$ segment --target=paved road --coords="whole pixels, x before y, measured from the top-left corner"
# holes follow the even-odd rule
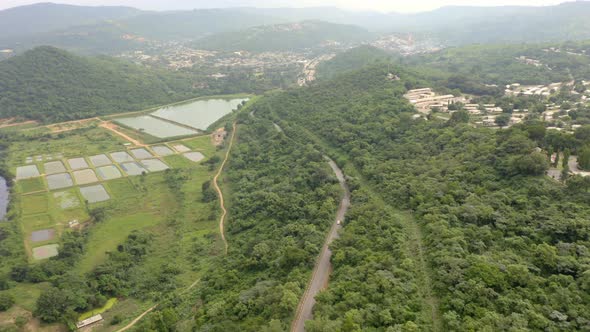
[[[344,177],[343,173],[333,160],[325,157],[328,161],[336,176],[344,192],[344,195],[338,209],[336,217],[327,237],[313,272],[312,277],[300,302],[297,310],[296,315],[291,327],[291,332],[304,332],[304,321],[312,319],[312,310],[315,303],[315,297],[319,292],[327,287],[331,270],[331,266],[330,262],[331,252],[329,246],[334,239],[338,238],[338,232],[342,226],[337,223],[338,220],[344,220],[345,215],[350,205],[350,193]]]
[[[578,167],[577,158],[577,156],[570,156],[570,160],[569,158],[568,163],[569,168],[572,173],[581,175],[582,176],[590,176],[590,172],[580,170]]]

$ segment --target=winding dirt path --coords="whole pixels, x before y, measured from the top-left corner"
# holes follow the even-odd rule
[[[222,211],[222,215],[220,219],[219,226],[220,233],[225,246],[225,254],[227,254],[228,248],[228,243],[225,237],[224,228],[224,224],[227,213],[227,211],[225,207],[223,194],[218,184],[218,179],[221,174],[228,159],[232,148],[235,136],[236,128],[236,122],[234,122],[233,125],[232,133],[227,151],[224,160],[220,166],[218,171],[213,180],[213,184],[219,196],[220,204]],[[152,311],[156,308],[158,304],[154,305],[145,311],[124,327],[115,332],[122,332],[127,330],[131,328],[136,324],[146,315]],[[183,293],[188,291],[198,284],[197,283],[201,280],[198,279],[189,286]],[[110,130],[112,129],[105,127]]]
[[[124,327],[116,331],[118,332],[122,332],[127,330],[131,328],[138,322],[146,315],[152,311],[156,308],[157,304],[148,309],[140,315],[137,317],[127,325]]]
[[[312,311],[315,301],[315,296],[322,290],[327,288],[330,274],[332,269],[330,261],[332,253],[328,246],[338,237],[338,233],[342,226],[338,221],[343,221],[350,204],[350,192],[346,183],[342,170],[338,167],[334,161],[325,156],[323,157],[328,160],[329,164],[336,176],[344,193],[334,221],[325,241],[313,271],[312,276],[302,297],[298,306],[291,328],[291,332],[304,332],[305,322],[313,318]]]
[[[219,186],[218,181],[219,176],[221,175],[225,165],[229,157],[234,140],[236,131],[236,122],[234,122],[232,128],[232,134],[230,139],[228,148],[226,152],[225,158],[220,166],[218,171],[213,180],[213,184],[216,191],[217,191],[220,203],[220,206],[222,210],[222,214],[220,218],[219,225],[219,230],[223,241],[225,246],[225,255],[228,251],[228,243],[225,237],[224,224],[227,213],[224,202],[224,199],[222,191]]]

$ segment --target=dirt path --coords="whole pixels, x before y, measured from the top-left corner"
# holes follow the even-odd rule
[[[133,144],[133,145],[141,147],[145,147],[146,145],[137,140],[132,138],[129,136],[118,130],[118,126],[117,126],[110,122],[104,121],[100,124],[100,127],[104,128],[127,140]]]
[[[16,123],[12,123],[4,124],[0,125],[0,128],[6,128],[18,126],[30,124],[36,124],[39,122],[32,120],[30,121],[20,122]]]
[[[227,214],[227,211],[225,207],[223,194],[219,186],[218,181],[219,176],[221,175],[225,165],[229,157],[234,140],[236,131],[236,122],[234,122],[232,128],[232,134],[230,139],[228,148],[226,152],[225,158],[220,166],[218,171],[213,180],[213,184],[216,191],[217,191],[220,203],[220,206],[222,210],[222,214],[220,218],[219,225],[219,230],[223,241],[225,246],[225,255],[228,251],[228,243],[225,237],[224,226],[225,219]]]
[[[343,221],[350,204],[350,193],[342,171],[333,160],[325,157],[329,162],[330,166],[337,177],[344,194],[337,212],[336,217],[325,241],[313,271],[311,280],[309,282],[297,309],[294,320],[291,327],[291,332],[304,332],[305,321],[312,319],[312,310],[315,303],[315,297],[319,292],[327,287],[331,270],[330,258],[332,253],[328,246],[338,237],[338,231],[343,227],[338,221]]]
[[[122,332],[127,330],[131,328],[138,322],[146,315],[152,311],[156,308],[157,304],[148,309],[124,327],[116,331],[118,332]]]
[[[419,225],[415,221],[412,215],[408,213],[407,215],[401,216],[402,224],[409,238],[406,244],[411,253],[418,262],[417,266],[419,274],[417,277],[420,287],[420,292],[424,300],[430,308],[430,316],[433,326],[432,331],[442,331],[442,325],[439,310],[439,299],[433,294],[432,283],[430,277],[430,269],[424,256],[425,256],[423,249],[423,235]]]

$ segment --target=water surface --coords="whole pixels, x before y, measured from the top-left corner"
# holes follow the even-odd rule
[[[187,103],[170,106],[162,108],[152,113],[152,115],[201,130],[206,130],[212,124],[222,117],[236,109],[244,101],[249,100],[245,98],[237,98],[235,99],[209,99],[199,100]]]
[[[9,200],[9,194],[8,187],[6,181],[3,177],[0,177],[0,221],[3,220],[6,214]]]

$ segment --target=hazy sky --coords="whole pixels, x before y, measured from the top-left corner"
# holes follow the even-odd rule
[[[119,5],[136,7],[141,9],[158,10],[202,8],[241,6],[270,7],[280,7],[335,6],[346,9],[409,12],[425,11],[435,9],[443,6],[450,5],[490,6],[505,5],[517,5],[538,6],[558,4],[567,0],[445,0],[330,0],[56,0],[52,2],[85,5]],[[0,0],[0,9],[2,9],[39,2],[34,0]]]

